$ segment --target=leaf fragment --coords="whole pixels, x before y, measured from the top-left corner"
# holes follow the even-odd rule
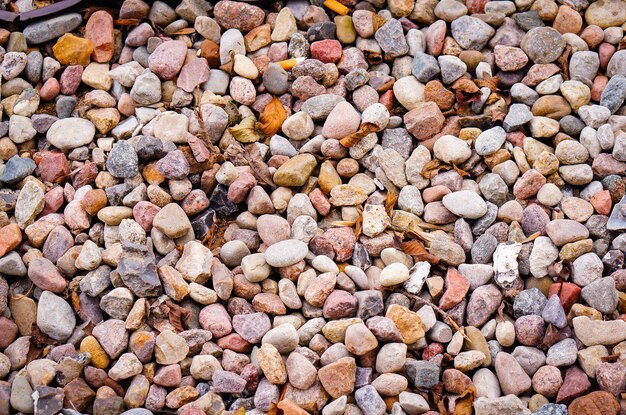
[[[363,123],[357,131],[346,136],[340,140],[340,144],[348,148],[353,146],[357,144],[363,138],[371,133],[378,131],[378,127],[371,123]]]
[[[242,119],[240,123],[228,129],[233,136],[236,140],[242,143],[251,143],[256,142],[262,139],[263,137],[262,133],[258,131],[256,127],[257,123],[255,118],[253,116],[249,116]]]
[[[270,102],[265,107],[261,114],[257,125],[260,130],[268,136],[270,137],[276,134],[281,128],[283,123],[287,117],[286,112],[281,102],[277,97],[273,96]]]
[[[402,251],[409,255],[417,257],[421,261],[426,261],[432,264],[437,264],[442,260],[437,256],[433,255],[428,252],[422,243],[417,240],[409,240],[411,241],[403,242],[400,247]]]

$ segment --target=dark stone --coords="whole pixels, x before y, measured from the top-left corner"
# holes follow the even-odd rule
[[[122,242],[123,253],[118,266],[117,271],[125,285],[138,297],[152,297],[162,295],[162,287],[157,273],[154,255],[149,251],[146,246],[129,242]]]
[[[119,141],[113,145],[112,149],[108,156],[106,164],[107,169],[115,178],[128,178],[136,176],[139,172],[138,167],[138,157],[133,147],[125,140],[123,141]]]
[[[537,11],[529,11],[515,14],[514,19],[518,26],[523,30],[527,32],[532,29],[537,27],[541,27],[545,26]]]
[[[372,262],[370,257],[364,245],[358,242],[354,245],[354,252],[352,257],[352,261],[353,265],[365,270],[371,266]]]
[[[109,205],[113,206],[117,206],[121,205],[124,197],[134,189],[134,187],[127,183],[123,183],[116,185],[105,188],[105,191]]]
[[[326,39],[336,39],[336,24],[332,22],[321,22],[313,24],[308,30],[307,35],[308,41],[312,43],[313,42]]]
[[[38,395],[37,403],[35,408],[35,412],[42,415],[55,415],[63,409],[63,400],[64,398],[63,389],[46,386],[36,386],[35,391]]]
[[[215,210],[218,215],[229,216],[235,214],[239,209],[239,205],[232,202],[228,199],[228,187],[221,184],[218,184],[212,193],[210,199],[210,207]]]
[[[520,292],[516,297],[513,304],[514,316],[517,318],[528,315],[541,315],[547,300],[544,294],[537,288],[530,288]]]
[[[0,176],[0,182],[3,182],[7,184],[13,184],[17,183],[29,175],[32,174],[36,167],[35,163],[32,159],[28,158],[24,158],[17,156],[15,156],[9,159],[3,172]]]
[[[432,361],[420,361],[413,359],[407,359],[405,366],[406,373],[408,377],[413,383],[416,388],[430,388],[439,383],[440,373],[440,366],[436,363]]]
[[[358,301],[357,317],[365,321],[371,317],[378,315],[382,315],[384,310],[384,304],[381,291],[374,290],[357,291],[354,295]]]
[[[194,217],[191,221],[192,228],[196,239],[203,240],[209,232],[215,223],[216,219],[215,211],[212,209],[207,209]]]
[[[626,98],[626,78],[622,75],[614,75],[609,81],[603,91],[601,96],[600,105],[608,108],[613,115],[621,106]]]
[[[152,136],[148,136],[142,135],[139,139],[135,145],[135,150],[139,158],[143,160],[148,160],[159,159],[165,156],[166,153],[163,149],[163,145],[160,139]]]

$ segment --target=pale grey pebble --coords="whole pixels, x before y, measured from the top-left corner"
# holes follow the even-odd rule
[[[503,122],[504,131],[508,132],[513,131],[518,128],[529,122],[533,117],[532,113],[529,109],[528,106],[522,103],[523,104],[512,104],[509,108],[509,110]]]
[[[514,316],[517,318],[528,315],[541,315],[547,300],[544,294],[537,288],[532,288],[521,291],[516,297],[513,304]]]
[[[567,338],[553,345],[548,349],[546,359],[546,364],[558,367],[571,366],[576,362],[578,350],[575,339]]]
[[[604,277],[592,282],[588,285],[582,288],[581,293],[582,296],[589,306],[596,309],[604,314],[610,314],[615,310],[618,304],[618,292],[615,286],[615,280],[611,277]]]
[[[436,58],[423,52],[417,52],[414,56],[412,64],[412,73],[415,78],[419,81],[425,83],[431,80],[436,78],[440,73],[440,68]]]
[[[81,14],[77,13],[70,13],[39,21],[28,25],[23,31],[24,36],[29,44],[40,44],[57,38],[66,33],[71,32],[79,26],[83,20]]]

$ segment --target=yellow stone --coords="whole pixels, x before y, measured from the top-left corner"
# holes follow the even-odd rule
[[[478,128],[474,127],[467,127],[462,129],[461,129],[459,133],[459,138],[463,140],[475,140],[482,131]]]
[[[345,334],[347,329],[350,325],[362,323],[364,322],[359,318],[345,318],[347,319],[333,320],[327,322],[322,329],[322,333],[326,339],[333,343],[337,343],[344,342],[345,338]]]
[[[585,306],[579,303],[575,303],[571,308],[567,316],[568,324],[571,325],[574,318],[580,316],[586,316],[593,320],[602,320],[602,315],[599,311],[594,309],[590,307]]]
[[[62,65],[88,65],[90,62],[90,57],[94,48],[92,42],[87,39],[81,38],[70,33],[67,33],[61,37],[53,47],[54,56]]]
[[[318,184],[320,188],[324,193],[329,194],[334,186],[342,184],[342,180],[331,161],[324,161],[320,167],[320,172],[318,178]]]
[[[119,124],[120,119],[120,115],[117,109],[113,108],[99,108],[90,110],[86,114],[87,118],[94,124],[97,129],[101,134],[105,134],[111,130]]]
[[[87,336],[81,341],[80,348],[80,352],[85,353],[90,353],[91,357],[91,364],[95,367],[101,369],[108,367],[110,361],[108,356],[95,337],[91,336]]]
[[[297,155],[287,161],[278,168],[273,178],[276,185],[288,187],[304,185],[307,181],[312,172],[317,165],[317,161],[313,155],[307,153]]]
[[[473,350],[482,352],[485,354],[485,358],[483,362],[483,367],[488,367],[491,363],[491,355],[486,339],[478,328],[471,326],[466,326],[464,330],[467,337],[464,342],[464,349],[469,351]]]
[[[421,319],[416,313],[403,306],[397,304],[393,304],[387,309],[386,317],[394,321],[403,338],[403,342],[406,344],[412,344],[423,338],[425,335]]]
[[[564,245],[561,249],[559,256],[561,260],[566,260],[573,261],[580,256],[584,254],[592,251],[593,247],[593,241],[590,239],[586,239],[574,242]]]

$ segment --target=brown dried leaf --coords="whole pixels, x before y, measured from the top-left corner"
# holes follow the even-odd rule
[[[470,173],[467,172],[461,169],[454,164],[452,164],[452,168],[462,177],[469,177],[471,176]]]
[[[43,333],[34,322],[31,329],[31,344],[38,348],[44,348],[48,345],[59,345],[58,341],[55,340]]]
[[[233,136],[236,140],[242,143],[251,143],[256,142],[264,138],[263,134],[257,129],[257,120],[252,116],[242,119],[240,123],[232,127],[228,128],[229,131]]]
[[[189,28],[183,28],[171,34],[174,35],[187,35],[192,34],[196,32],[197,31],[193,28],[187,27]]]
[[[264,161],[259,149],[258,145],[247,145],[244,151],[244,154],[253,173],[258,182],[274,188],[276,187],[273,181],[273,177],[269,170],[269,168]]]
[[[357,144],[363,138],[369,134],[378,130],[378,128],[373,124],[369,123],[365,123],[360,126],[359,130],[341,139],[339,143],[348,148],[353,146]]]
[[[359,238],[362,232],[363,218],[363,217],[361,214],[357,219],[355,223],[355,234],[357,239]]]
[[[114,21],[114,24],[118,26],[137,26],[139,23],[139,19],[118,19]]]
[[[481,96],[481,93],[479,88],[474,82],[467,78],[459,78],[451,87],[455,92],[455,96],[458,103],[462,105],[479,100]]]
[[[388,216],[391,217],[393,209],[397,201],[399,196],[396,190],[390,189],[387,193],[387,195],[385,203],[385,209]]]
[[[425,164],[421,172],[421,175],[426,178],[429,179],[433,177],[438,174],[441,169],[445,171],[449,170],[453,167],[444,163],[438,159],[433,159]]]
[[[474,83],[480,88],[487,86],[491,91],[496,91],[499,80],[499,78],[497,77],[489,77],[491,78],[480,79],[476,79],[475,78]]]
[[[416,240],[411,240],[401,244],[401,250],[407,254],[413,256],[417,257],[421,261],[426,261],[432,264],[437,264],[442,260],[436,256],[429,253],[426,249],[423,244]]]
[[[560,68],[560,71],[564,81],[569,80],[569,58],[572,52],[572,47],[568,44],[561,55],[557,60],[557,63]]]
[[[455,406],[454,408],[453,415],[471,415],[473,412],[473,402],[475,398],[476,394],[476,389],[474,385],[470,385],[466,390],[462,392],[455,402]]]
[[[261,114],[257,125],[260,130],[270,137],[276,134],[281,128],[283,123],[287,117],[286,112],[280,100],[274,96],[270,102],[266,106]]]
[[[71,296],[71,301],[76,313],[79,314],[81,309],[79,297],[76,291],[72,291]]]
[[[176,304],[170,301],[167,301],[167,307],[169,308],[168,315],[168,319],[170,323],[178,332],[184,331],[186,326],[188,326],[191,316],[191,311]]]

